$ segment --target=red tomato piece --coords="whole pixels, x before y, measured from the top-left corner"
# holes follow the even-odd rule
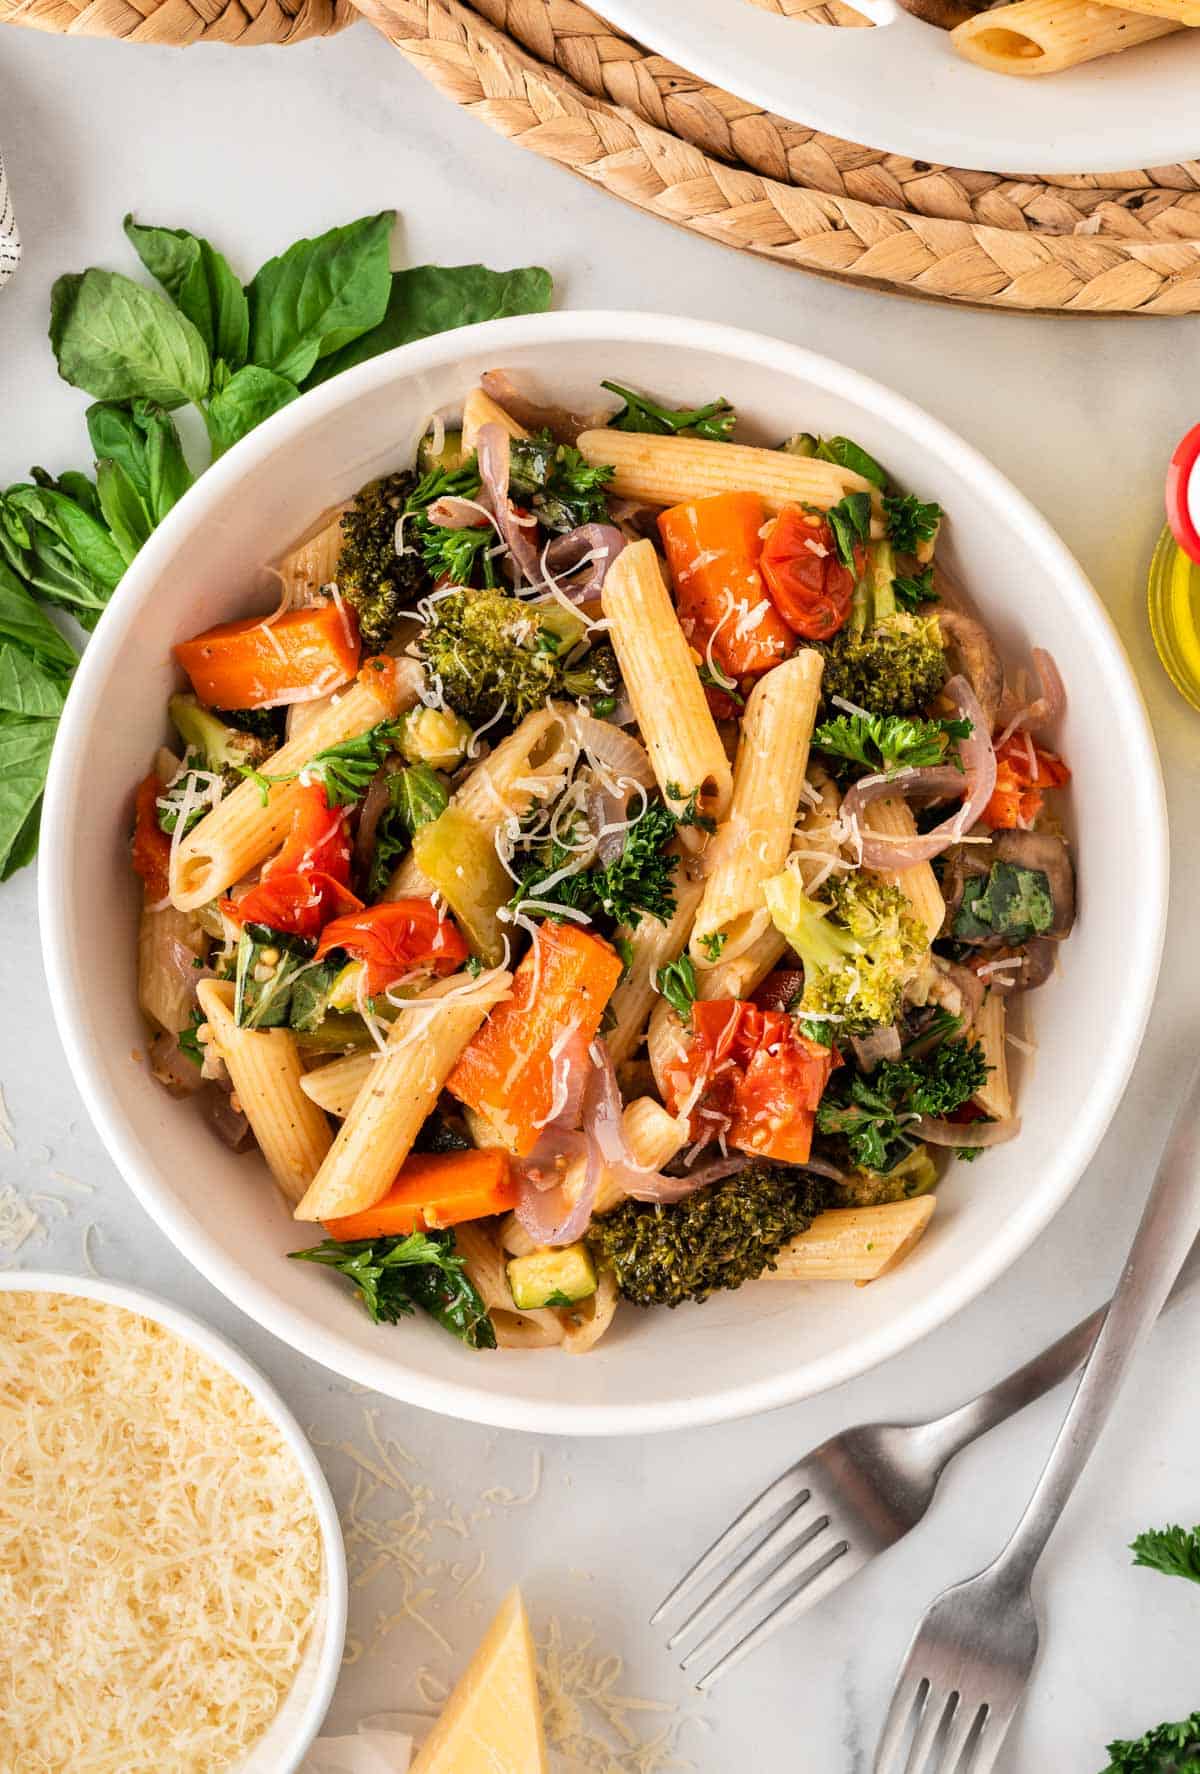
[[[760,561],[761,574],[776,611],[793,632],[807,639],[827,640],[843,626],[849,614],[857,576],[839,560],[831,527],[819,514],[806,512],[800,505],[785,506],[767,535]],[[865,569],[865,551],[856,549],[856,567],[859,574]]]
[[[145,903],[152,906],[167,897],[169,892],[169,866],[171,839],[159,826],[157,800],[165,791],[165,784],[152,772],[140,784],[137,791],[131,859],[133,868],[143,882]]]
[[[1043,809],[1045,790],[1064,786],[1070,779],[1070,770],[1061,758],[1038,747],[1026,733],[1018,732],[1011,735],[996,749],[997,777],[995,789],[981,817],[982,822],[994,828],[1030,830]]]
[[[327,807],[323,785],[313,783],[300,791],[288,836],[279,852],[265,864],[259,881],[236,900],[223,900],[222,909],[237,923],[257,922],[279,931],[311,939],[317,937],[328,920],[357,911],[362,903],[349,889],[351,843],[344,809]]]
[[[365,992],[370,997],[383,992],[399,978],[418,967],[428,967],[439,975],[453,972],[467,959],[467,945],[458,929],[449,918],[441,916],[431,899],[410,898],[363,908],[325,925],[316,953],[318,959],[333,948],[342,948],[365,964]]]
[[[753,1002],[725,999],[692,1004],[692,1043],[683,1072],[668,1080],[674,1092],[673,1112],[694,1090],[697,1079],[704,1077],[704,1087],[690,1114],[692,1138],[725,1136],[728,1143],[739,1149],[786,1162],[805,1163],[810,1153],[815,1111],[838,1058],[834,1051],[801,1035],[792,1017],[777,1009],[763,1009]]]

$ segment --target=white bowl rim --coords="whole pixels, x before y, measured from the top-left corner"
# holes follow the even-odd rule
[[[38,896],[43,958],[60,1039],[89,1113],[112,1159],[153,1219],[195,1267],[242,1310],[292,1347],[347,1377],[407,1403],[501,1428],[564,1436],[641,1434],[703,1426],[769,1411],[840,1385],[912,1346],[982,1293],[1025,1251],[1063,1205],[1093,1156],[1128,1083],[1152,1006],[1165,936],[1169,871],[1169,845],[1164,782],[1145,704],[1111,617],[1079,564],[1040,512],[975,448],[902,395],[827,356],[764,335],[714,322],[633,310],[543,313],[492,321],[402,346],[331,379],[274,415],[209,468],[146,543],[122,580],[75,674],[51,760],[43,813]],[[484,344],[497,351],[538,344],[585,344],[598,340],[721,353],[812,381],[829,393],[860,402],[952,464],[977,500],[999,506],[1087,630],[1119,696],[1130,779],[1140,783],[1139,812],[1144,821],[1140,910],[1123,963],[1124,1010],[1086,1106],[1059,1146],[1056,1182],[932,1292],[878,1329],[787,1374],[663,1403],[597,1404],[508,1398],[481,1373],[479,1384],[433,1378],[398,1354],[367,1357],[276,1298],[160,1187],[153,1166],[144,1163],[113,1095],[93,1066],[75,1006],[85,987],[65,964],[70,916],[65,851],[59,843],[72,793],[71,760],[116,661],[127,626],[174,548],[175,531],[200,523],[239,480],[244,469],[316,421],[378,386],[451,363]]]
[[[339,1515],[327,1479],[300,1424],[270,1380],[234,1344],[202,1320],[172,1302],[137,1287],[103,1278],[37,1270],[10,1269],[0,1272],[0,1292],[34,1292],[80,1297],[123,1308],[160,1324],[199,1351],[243,1384],[282,1434],[305,1479],[318,1519],[324,1554],[324,1585],[320,1623],[322,1640],[311,1693],[297,1717],[286,1751],[288,1759],[277,1774],[295,1774],[315,1739],[332,1702],[344,1653],[348,1606],[348,1573],[344,1540]]]

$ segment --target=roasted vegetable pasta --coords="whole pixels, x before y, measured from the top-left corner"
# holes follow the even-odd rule
[[[772,449],[734,441],[738,415],[721,399],[676,412],[616,382],[620,411],[585,419],[513,397],[520,423],[495,398],[504,381],[469,392],[458,432],[437,420],[413,461],[372,482],[284,558],[280,607],[202,631],[174,649],[186,681],[167,708],[176,735],[137,789],[131,860],[143,887],[137,983],[155,1074],[174,1095],[195,1097],[221,1138],[258,1148],[289,1212],[319,1233],[294,1256],[341,1274],[381,1325],[423,1312],[470,1349],[590,1351],[629,1305],[670,1308],[757,1281],[877,1280],[910,1255],[929,1224],[945,1159],[968,1159],[1020,1132],[1009,1049],[1028,1049],[1014,1025],[1023,992],[1049,980],[1075,914],[1074,868],[1060,818],[1070,770],[1051,742],[1065,693],[1047,654],[1009,672],[982,623],[945,592],[935,559],[943,514],[847,438],[798,433]]]

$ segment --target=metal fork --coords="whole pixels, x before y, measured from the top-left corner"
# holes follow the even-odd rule
[[[695,1684],[706,1690],[787,1624],[798,1618],[911,1531],[929,1509],[945,1467],[968,1444],[1063,1382],[1087,1360],[1108,1309],[1102,1306],[1030,1361],[955,1411],[923,1424],[862,1424],[837,1434],[800,1459],[769,1486],[737,1518],[689,1570],[654,1613],[650,1624],[660,1624],[690,1601],[696,1604],[666,1641],[672,1648],[701,1633],[680,1664],[684,1669],[715,1653],[715,1647],[734,1633],[743,1633]],[[1190,1253],[1169,1298],[1173,1306],[1194,1287],[1200,1275],[1200,1239]],[[739,1554],[742,1560],[718,1583],[717,1573]],[[709,1580],[717,1585],[702,1599]]]
[[[937,1596],[917,1628],[900,1673],[874,1762],[874,1774],[966,1774],[990,1774],[1034,1668],[1040,1635],[1030,1587],[1034,1569],[1094,1449],[1130,1367],[1145,1340],[1200,1227],[1200,1074],[1198,1070],[1177,1114],[1137,1234],[1088,1362],[1029,1504],[1007,1546],[983,1572]]]

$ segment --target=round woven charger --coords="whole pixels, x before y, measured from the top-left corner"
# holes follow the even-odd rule
[[[712,87],[626,36],[573,0],[353,0],[439,90],[508,137],[657,215],[729,245],[821,274],[910,295],[1013,310],[1061,313],[1200,313],[1200,162],[1121,174],[1048,177],[978,173],[915,161],[820,134]],[[351,0],[0,0],[0,22],[156,43],[290,42],[339,30],[355,18]],[[863,24],[844,0],[755,0],[805,26]]]
[[[618,32],[573,0],[357,0],[361,10],[437,88],[501,133],[650,212],[718,241],[818,273],[920,296],[1027,312],[1181,314],[1200,312],[1200,163],[1121,174],[1053,178],[977,173],[915,161],[820,134],[712,87]]]

